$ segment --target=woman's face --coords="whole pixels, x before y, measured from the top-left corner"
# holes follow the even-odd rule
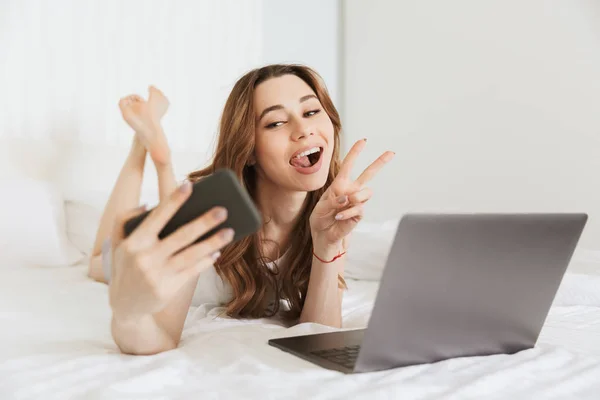
[[[300,191],[313,191],[323,187],[326,183],[334,146],[334,129],[332,123],[313,90],[301,79],[294,75],[286,75],[264,81],[256,87],[254,95],[254,110],[256,121],[255,146],[256,163],[259,179],[266,179],[287,190]]]

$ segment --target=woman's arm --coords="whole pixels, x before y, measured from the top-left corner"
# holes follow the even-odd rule
[[[171,350],[177,348],[180,341],[187,314],[199,276],[199,272],[182,284],[180,289],[176,292],[163,310],[155,313],[145,314],[138,316],[121,315],[113,309],[113,316],[111,322],[111,329],[112,337],[122,353],[134,355],[149,355]]]
[[[300,323],[307,322],[313,322],[338,328],[342,325],[341,308],[343,293],[343,288],[340,288],[340,276],[343,280],[345,257],[341,257],[330,263],[324,263],[313,256],[313,260],[305,302],[300,318]],[[331,260],[340,253],[338,253],[340,247],[336,246],[329,246],[326,248],[319,248],[315,247],[315,252],[322,260]]]
[[[351,179],[350,173],[353,163],[366,144],[366,138],[355,143],[341,165],[340,171],[329,187],[321,197],[312,212],[310,218],[311,233],[314,251],[318,258],[314,256],[306,297],[300,320],[302,322],[315,322],[336,327],[342,327],[341,315],[342,293],[339,289],[343,288],[344,256],[332,262],[325,263],[317,259],[332,260],[340,254],[340,250],[345,248],[345,239],[363,217],[363,205],[372,197],[372,191],[364,185],[394,156],[394,152],[386,152],[368,167],[362,173],[356,180]]]
[[[200,243],[192,244],[195,239],[214,228],[226,219],[226,211],[218,207],[184,226],[165,238],[159,239],[158,234],[191,193],[191,183],[186,183],[159,204],[130,236],[123,238],[122,226],[127,219],[134,216],[135,211],[121,217],[116,225],[111,238],[112,246],[111,259],[112,275],[109,290],[110,303],[113,314],[111,329],[114,341],[125,354],[153,354],[175,348],[179,342],[183,326],[199,274],[211,266],[219,255],[218,250],[230,242],[234,234],[223,230]]]
[[[132,354],[153,354],[175,348],[179,343],[187,314],[197,283],[197,275],[184,284],[168,303],[163,310],[137,318],[122,318],[114,313],[111,323],[111,330],[114,338],[122,352]],[[141,144],[136,140],[136,145],[122,170],[105,211],[103,219],[110,217],[112,221],[107,225],[101,225],[99,232],[104,228],[106,233],[106,237],[112,233],[111,229],[117,215],[122,215],[125,211],[135,208],[139,202],[140,190],[143,171],[144,160],[134,158],[141,155],[137,146],[141,146],[145,159],[146,152]],[[176,190],[176,181],[169,155],[164,161],[158,162],[154,161],[158,179],[160,202],[164,201]],[[102,264],[102,253],[91,258],[90,265],[90,276],[98,281],[105,282]],[[131,198],[129,202],[123,201],[119,203],[113,199],[124,199]],[[162,135],[162,128],[158,124],[155,129],[160,129]],[[137,195],[135,199],[129,197],[133,194]],[[100,248],[103,241],[99,241]]]
[[[117,316],[113,316],[112,329],[114,337],[124,340],[120,345],[122,351],[127,351],[133,354],[149,354],[172,349],[177,347],[180,340],[187,315],[198,282],[199,274],[193,277],[182,286],[162,310],[136,321],[132,326],[131,321],[121,321]],[[160,144],[162,157],[153,161],[157,173],[160,202],[164,202],[175,192],[177,185],[171,159],[171,153],[165,138],[164,131],[159,121],[152,124],[154,137],[163,139]],[[138,340],[145,337],[147,340]],[[143,332],[139,338],[140,332]]]
[[[160,311],[139,317],[122,316],[114,312],[111,324],[111,330],[116,343],[123,353],[141,355],[154,354],[176,348],[179,343],[189,308],[198,282],[199,273],[185,282]],[[165,202],[173,195],[177,187],[171,161],[160,163],[154,161],[158,177],[160,203]]]

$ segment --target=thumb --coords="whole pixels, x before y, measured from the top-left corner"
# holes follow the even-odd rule
[[[144,204],[133,209],[127,210],[117,217],[113,228],[112,235],[112,243],[114,247],[118,246],[125,236],[124,227],[125,223],[129,220],[141,214],[146,211],[146,205]]]
[[[336,210],[344,207],[348,204],[349,200],[348,196],[344,194],[342,195],[336,196],[332,196],[331,199],[331,206]]]

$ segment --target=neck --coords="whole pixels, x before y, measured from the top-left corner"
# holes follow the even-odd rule
[[[260,178],[257,179],[256,196],[257,203],[266,223],[263,227],[261,234],[263,240],[276,242],[282,252],[286,250],[289,240],[290,234],[300,216],[300,212],[306,198],[308,192],[289,191],[283,190],[278,186],[272,182]],[[275,251],[267,245],[266,252],[270,253]]]

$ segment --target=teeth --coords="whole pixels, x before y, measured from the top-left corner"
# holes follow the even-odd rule
[[[299,154],[294,157],[296,158],[300,158],[315,153],[320,152],[320,148],[318,147],[314,147]]]

